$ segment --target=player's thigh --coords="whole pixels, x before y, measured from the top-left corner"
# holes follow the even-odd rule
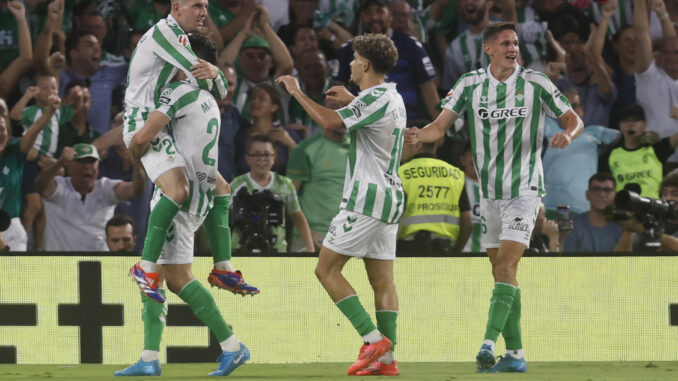
[[[185,167],[176,167],[168,170],[159,175],[155,181],[155,185],[159,187],[165,195],[167,195],[174,200],[178,202],[188,197],[189,191],[189,183]],[[177,195],[182,195],[183,193],[184,197],[180,197]]]
[[[194,242],[194,235],[204,220],[204,216],[196,216],[180,210],[175,217],[168,231],[166,240],[161,251],[157,264],[193,264]]]
[[[341,272],[347,262],[350,258],[349,256],[343,255],[327,247],[324,246],[320,249],[318,262],[316,268],[316,274],[319,276],[326,275],[332,273]]]
[[[230,184],[225,180],[221,174],[217,171],[216,191],[215,195],[227,195],[231,193],[231,191]]]
[[[184,159],[177,149],[174,139],[165,130],[161,130],[156,136],[145,153],[141,156],[141,161],[148,177],[151,181],[155,183],[159,176],[171,169],[181,167],[187,167]],[[139,131],[133,131],[122,136],[123,140],[128,147],[134,134]]]
[[[375,218],[345,210],[341,210],[331,221],[328,231],[322,245],[340,254],[360,258],[367,258],[389,260],[394,260],[396,255],[396,240],[398,225],[385,223]]]

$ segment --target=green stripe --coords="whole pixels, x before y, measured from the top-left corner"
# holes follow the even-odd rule
[[[387,222],[388,221],[392,205],[392,194],[393,190],[391,188],[387,188],[386,190],[383,209],[382,208],[381,221]]]
[[[168,111],[167,115],[169,119],[173,119],[175,114],[182,108],[194,102],[198,99],[201,90],[192,90],[187,93],[183,95],[175,102],[172,105]]]
[[[178,37],[182,35],[186,35],[184,31],[179,28],[178,26],[173,24],[169,22],[167,22],[167,24],[171,31]]]
[[[50,154],[50,149],[54,128],[55,123],[53,123],[54,116],[50,118],[47,124],[41,132],[42,134],[42,139],[41,144],[39,150],[42,154]]]
[[[481,223],[473,224],[472,242],[471,251],[473,252],[477,252],[481,250],[482,225]],[[475,202],[479,202],[480,198],[480,190],[477,184],[473,183],[472,185],[475,198]]]
[[[494,188],[495,186],[495,199],[503,199],[503,184],[504,164],[504,160],[506,137],[506,118],[502,119],[498,120],[497,139],[497,147],[498,151],[496,156],[495,177]],[[497,108],[502,109],[506,107],[506,83],[499,83],[497,87]]]
[[[185,212],[189,212],[193,195],[194,182],[191,180],[189,180],[189,195],[182,205],[181,210]]]
[[[353,188],[350,195],[349,200],[347,204],[346,209],[352,211],[354,210],[358,194],[360,182],[359,180],[356,180],[353,185]]]
[[[154,95],[154,103],[157,107],[162,88],[169,82],[174,66],[168,63],[165,63],[158,77],[155,88]]]
[[[534,172],[536,160],[536,154],[537,138],[539,127],[539,114],[541,110],[540,102],[535,101],[542,95],[539,93],[545,91],[542,87],[535,86],[534,91],[534,96],[535,98],[532,103],[531,117],[530,128],[530,148],[529,170],[528,187],[531,183]],[[536,84],[532,83],[533,86]]]
[[[365,106],[369,106],[371,104],[386,93],[388,89],[382,88],[378,88],[371,90],[370,93],[369,93],[361,98],[359,99],[363,102],[364,102]],[[382,91],[378,96],[374,96],[373,92],[377,90],[381,90]]]
[[[206,195],[205,194],[202,188],[199,183],[197,183],[197,187],[199,194],[199,201],[198,206],[196,211],[196,215],[200,215],[202,210]]]
[[[491,159],[490,146],[490,133],[491,127],[488,118],[481,121],[483,125],[482,134],[483,138],[484,160],[480,175],[483,197],[489,197],[488,185],[489,181],[488,180],[489,176],[488,171],[489,163]],[[488,76],[483,83],[482,91],[481,95],[481,99],[488,99],[489,78]],[[487,104],[484,105],[487,107]]]
[[[357,139],[357,135],[356,131],[349,131],[349,150],[348,154],[349,174],[351,178],[355,170],[356,160],[357,153],[356,152],[357,142],[356,144]]]
[[[392,223],[398,223],[404,211],[403,205],[404,195],[402,191],[398,190],[397,192],[396,190],[396,211],[394,214],[393,218]]]
[[[483,39],[479,38],[474,40],[475,44],[476,54],[476,58],[474,64],[474,68],[472,69],[476,69],[482,67],[482,61],[484,52],[482,49],[482,40]]]
[[[469,33],[464,33],[459,39],[462,56],[463,63],[464,65],[465,71],[471,71],[472,59],[470,56],[468,47],[466,42],[468,34]]]
[[[388,102],[379,109],[364,119],[349,127],[349,131],[354,131],[363,126],[371,124],[382,118],[385,114],[388,106],[390,102]]]
[[[552,94],[539,84],[535,81],[529,81],[535,88],[535,93],[539,94],[539,98],[545,103],[558,118],[562,116],[566,110],[564,111],[560,110],[555,103],[555,99]],[[559,98],[565,105],[571,107],[571,105],[565,96],[561,94]],[[546,80],[550,82],[549,78],[540,73],[537,75],[542,75]],[[534,103],[538,103],[535,98]]]
[[[343,120],[344,119],[351,117],[354,114],[352,110],[347,108],[342,109],[338,110],[338,112]]]
[[[539,174],[538,191],[538,196],[543,196],[545,193],[543,185],[543,181],[541,173]]]
[[[515,127],[512,140],[513,144],[512,167],[511,198],[518,197],[521,178],[522,140],[524,117],[520,117],[515,119]],[[516,94],[515,101],[516,99],[515,108],[524,107],[525,103],[525,81],[520,72],[516,81]],[[522,98],[518,96],[522,94]]]
[[[134,107],[129,117],[129,122],[128,124],[129,128],[127,132],[132,132],[136,130],[136,119],[139,108]]]
[[[191,62],[185,57],[169,42],[167,40],[158,27],[157,25],[154,29],[152,36],[154,40],[166,51],[188,72],[190,72]],[[198,86],[202,89],[209,90],[209,85],[206,80],[197,80]],[[189,48],[186,50],[195,57],[195,53]]]
[[[368,215],[366,216],[371,216],[374,208],[374,204],[376,196],[377,189],[377,185],[372,183],[369,183],[365,200],[365,203],[363,209],[363,214]]]

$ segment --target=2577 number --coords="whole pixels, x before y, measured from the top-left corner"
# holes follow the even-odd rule
[[[442,192],[444,191],[443,198],[446,198],[450,188],[446,186],[434,186],[430,185],[426,186],[420,185],[418,186],[419,192],[419,198],[439,198]]]

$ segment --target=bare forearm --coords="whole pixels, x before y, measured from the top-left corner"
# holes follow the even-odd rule
[[[20,98],[10,111],[10,118],[17,121],[21,120],[23,111],[26,107],[31,98],[32,97],[25,95]]]
[[[292,95],[299,103],[313,120],[324,128],[335,129],[343,129],[343,123],[337,112],[316,103],[301,91],[297,91]]]
[[[219,62],[234,65],[237,59],[239,51],[243,43],[247,37],[244,32],[240,31],[235,36],[222,51],[219,56]]]
[[[598,79],[598,84],[603,94],[610,96],[614,90],[614,83],[607,70],[603,61],[602,57],[598,58],[593,66],[595,75]]]
[[[631,232],[624,232],[621,237],[614,249],[614,252],[632,252],[633,250],[633,240],[635,236],[635,234]]]
[[[52,194],[55,190],[57,185],[55,177],[64,164],[63,160],[58,160],[43,170],[41,172],[38,176],[35,181],[35,189],[41,196],[46,197]]]
[[[432,80],[420,85],[420,91],[426,107],[429,114],[431,118],[431,120],[435,120],[438,116],[440,112],[437,107],[440,102],[439,96],[436,90],[436,87],[433,80]]]
[[[267,23],[263,30],[263,36],[268,41],[271,48],[272,55],[276,65],[276,77],[287,74],[291,74],[294,66],[294,62],[288,49],[272,28]]]
[[[28,24],[25,18],[21,18],[17,20],[18,35],[19,41],[19,57],[24,60],[32,60],[33,56],[32,45]]]
[[[658,14],[658,18],[660,19],[662,30],[662,34],[664,38],[675,37],[676,37],[677,34],[675,28],[668,12],[665,13],[661,15]]]
[[[315,250],[314,247],[313,240],[308,222],[305,216],[301,210],[297,212],[292,214],[291,217],[294,224],[301,236],[304,241],[307,251],[312,252]]]

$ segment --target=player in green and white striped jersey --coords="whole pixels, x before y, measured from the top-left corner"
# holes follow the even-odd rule
[[[406,131],[406,141],[413,144],[419,141],[430,142],[439,139],[463,111],[466,111],[475,168],[479,176],[481,189],[480,212],[484,218],[483,241],[492,264],[495,286],[491,301],[485,339],[476,358],[478,370],[492,372],[524,372],[526,368],[520,335],[520,292],[516,276],[518,263],[528,245],[537,214],[541,196],[545,194],[540,156],[545,114],[559,118],[564,131],[553,136],[550,143],[552,148],[565,148],[583,130],[583,124],[566,99],[546,75],[518,66],[519,42],[516,25],[508,22],[489,24],[484,33],[484,49],[490,58],[488,69],[480,69],[466,74],[459,79],[443,102],[443,110],[435,121],[422,129],[413,128]],[[501,332],[506,341],[507,355],[495,366],[494,344]]]
[[[354,58],[351,64],[351,81],[357,84],[362,91],[355,98],[344,88],[336,85],[326,93],[332,100],[346,106],[336,111],[324,107],[314,102],[302,92],[296,79],[290,76],[279,77],[276,81],[290,93],[316,122],[328,129],[347,129],[350,136],[349,156],[343,195],[339,213],[332,221],[320,251],[316,275],[337,306],[351,322],[366,344],[361,350],[357,361],[346,372],[351,375],[398,374],[397,363],[393,359],[392,346],[396,343],[397,294],[393,280],[397,224],[404,210],[403,190],[398,171],[406,122],[406,110],[401,96],[397,93],[395,83],[385,83],[385,74],[395,66],[398,54],[393,42],[383,34],[364,34],[353,39]],[[354,290],[341,273],[344,266],[351,257],[363,258],[375,295],[377,328],[360,303]]]

